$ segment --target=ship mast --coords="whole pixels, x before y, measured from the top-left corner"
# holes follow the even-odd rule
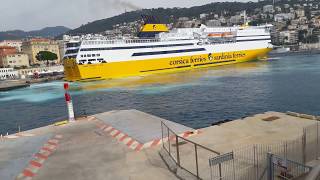
[[[243,15],[244,21],[244,25],[246,25],[246,10],[244,10]]]

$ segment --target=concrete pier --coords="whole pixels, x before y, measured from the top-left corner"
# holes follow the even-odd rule
[[[58,126],[52,125],[9,136],[0,140],[0,174],[1,180],[32,178],[36,180],[47,179],[59,179],[78,180],[93,179],[97,180],[114,179],[178,179],[177,175],[171,172],[166,164],[158,153],[162,148],[160,141],[161,137],[161,121],[165,123],[178,134],[195,131],[194,129],[148,114],[135,110],[124,110],[103,113],[79,119],[74,123]],[[201,133],[186,138],[209,148],[223,153],[242,146],[258,143],[269,143],[296,138],[301,132],[302,128],[312,124],[317,121],[288,115],[276,112],[269,112],[233,121],[223,124],[200,129]],[[190,169],[194,168],[194,157],[192,153],[193,147],[185,144],[181,150],[181,162]],[[203,166],[208,166],[208,159],[199,151],[199,163],[204,162]],[[129,148],[128,144],[133,145],[135,140],[137,143],[133,149]],[[132,139],[124,143],[128,137]],[[175,144],[171,144],[172,148],[175,149]],[[209,173],[208,169],[202,172]]]
[[[6,91],[22,88],[28,87],[31,85],[28,83],[25,82],[27,81],[13,80],[11,81],[6,81],[0,82],[0,91]]]
[[[291,116],[284,113],[274,112],[265,112],[267,113],[258,114],[253,116],[235,120],[218,126],[213,126],[201,129],[202,133],[196,136],[190,137],[190,139],[198,143],[203,145],[214,149],[220,152],[227,152],[233,149],[248,145],[255,144],[267,144],[289,140],[293,140],[300,136],[301,136],[303,128],[316,123],[318,121],[295,117]],[[270,117],[274,117],[273,121]]]
[[[150,142],[156,139],[161,139],[162,134],[161,133],[161,121],[170,127],[175,133],[180,134],[190,131],[195,131],[195,129],[190,128],[180,124],[167,120],[136,110],[124,110],[120,111],[114,111],[98,114],[93,116],[105,123],[110,125],[116,129],[129,135],[134,139],[143,144]]]

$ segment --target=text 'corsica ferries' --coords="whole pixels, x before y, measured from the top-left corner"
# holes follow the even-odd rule
[[[224,65],[249,61],[265,57],[268,52],[272,50],[270,31],[271,25],[255,26],[216,27],[212,28],[202,25],[198,28],[179,28],[168,31],[166,25],[155,22],[153,18],[147,18],[146,22],[138,36],[139,38],[128,39],[124,38],[121,39],[109,40],[105,37],[99,37],[95,36],[89,37],[71,37],[70,41],[66,44],[66,52],[64,60],[65,78],[68,81],[82,81],[99,80],[141,75],[153,73],[168,72],[204,67]]]

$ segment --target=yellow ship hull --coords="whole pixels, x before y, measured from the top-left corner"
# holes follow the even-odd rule
[[[95,64],[89,64],[81,65],[77,64],[75,59],[68,59],[64,60],[65,80],[74,82],[75,81],[87,81],[102,80],[116,78],[120,78],[132,76],[137,76],[156,73],[172,72],[191,69],[198,68],[217,66],[232,64],[250,61],[255,60],[262,58],[266,56],[268,52],[272,50],[271,48],[266,48],[260,49],[241,51],[229,52],[222,53],[202,54],[190,56],[183,56],[166,58],[162,58],[142,60],[135,60],[115,62]]]

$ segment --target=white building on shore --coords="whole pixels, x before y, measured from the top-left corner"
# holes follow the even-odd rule
[[[18,72],[19,71],[16,71],[12,68],[0,68],[0,80],[15,79],[17,79],[19,77]]]
[[[20,40],[5,40],[0,42],[0,46],[4,46],[15,47],[19,53],[20,52],[21,52],[22,41]]]
[[[17,72],[19,76],[19,77],[23,79],[34,75],[35,74],[45,74],[47,73],[60,74],[64,72],[64,67],[60,65],[58,66],[41,67],[34,68],[20,69]]]

